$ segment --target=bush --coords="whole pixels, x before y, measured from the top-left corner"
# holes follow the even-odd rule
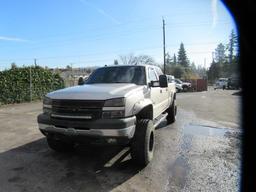
[[[0,104],[4,104],[17,103],[23,102],[30,101],[30,67],[24,67],[20,68],[13,68],[9,70],[0,71]],[[62,88],[64,88],[64,82],[62,78],[57,74],[53,73],[49,70],[42,68],[38,66],[31,67],[32,91],[32,100],[40,99],[48,92]]]

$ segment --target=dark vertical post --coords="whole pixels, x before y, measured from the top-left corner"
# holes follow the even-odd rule
[[[165,21],[163,18],[163,52],[164,66],[164,74],[166,74],[166,60],[165,45]]]

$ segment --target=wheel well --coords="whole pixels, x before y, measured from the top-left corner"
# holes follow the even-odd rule
[[[148,119],[153,120],[153,106],[151,105],[149,105],[145,107],[141,110],[140,111],[137,115],[136,114],[137,119]]]

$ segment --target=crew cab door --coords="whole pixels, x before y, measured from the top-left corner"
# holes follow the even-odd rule
[[[161,114],[165,109],[168,102],[168,98],[166,88],[160,88],[160,86],[149,86],[150,92],[150,97],[153,103],[153,117],[155,118]],[[149,67],[148,70],[148,78],[149,84],[151,81],[155,82],[159,81],[157,74],[155,71],[156,70],[152,67]]]

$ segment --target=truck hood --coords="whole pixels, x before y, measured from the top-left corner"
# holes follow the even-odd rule
[[[55,91],[47,94],[46,96],[52,99],[68,99],[87,100],[104,100],[114,98],[122,97],[126,97],[131,94],[140,90],[143,89],[144,86],[134,84],[116,83],[114,84],[86,84],[84,85],[71,87]]]

